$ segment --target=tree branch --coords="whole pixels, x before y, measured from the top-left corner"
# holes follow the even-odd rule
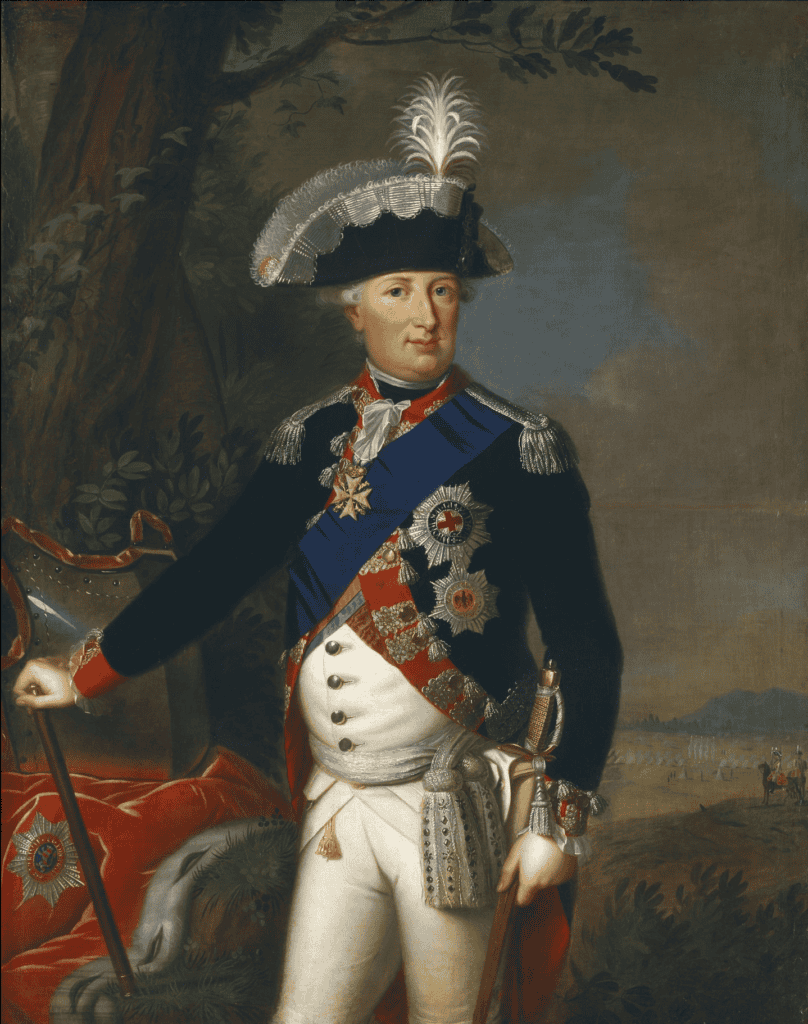
[[[353,23],[340,19],[329,20],[311,33],[297,46],[282,51],[276,57],[257,67],[241,72],[224,72],[211,84],[209,94],[212,107],[242,100],[258,89],[272,85],[309,63],[333,41],[355,42],[354,38],[376,28],[411,16],[419,7],[419,0],[405,0],[375,19]]]

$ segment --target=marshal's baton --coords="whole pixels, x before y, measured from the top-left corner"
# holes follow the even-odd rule
[[[32,710],[33,716],[67,821],[99,924],[122,994],[126,997],[134,996],[136,989],[133,972],[109,903],[99,868],[79,806],[66,764],[48,710]],[[28,693],[39,694],[43,691],[33,682],[28,688]]]
[[[513,928],[518,879],[516,877],[507,890],[499,894],[490,936],[478,995],[473,1018],[473,1024],[486,1024],[491,1000],[496,982],[502,956],[509,943]],[[559,686],[560,674],[556,668],[555,662],[550,660],[547,668],[543,669],[528,727],[525,750],[531,754],[548,753],[557,746],[562,720]],[[559,710],[554,734],[548,744],[551,708],[559,698]],[[518,835],[527,824],[527,820],[515,822]],[[525,816],[529,815],[529,805],[527,805]]]

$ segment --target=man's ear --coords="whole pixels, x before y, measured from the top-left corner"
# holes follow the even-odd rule
[[[354,330],[358,332],[364,330],[362,311],[359,305],[356,305],[343,307],[344,314],[351,324]]]

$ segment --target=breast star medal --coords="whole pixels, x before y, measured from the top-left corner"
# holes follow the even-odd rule
[[[468,483],[460,485],[441,486],[414,510],[414,523],[409,531],[414,541],[425,548],[429,567],[448,561],[457,569],[467,569],[474,551],[483,544],[491,540],[485,525],[492,508],[473,499]]]
[[[38,812],[28,832],[13,835],[12,840],[16,849],[16,856],[8,863],[8,869],[22,878],[23,892],[22,903],[37,895],[43,896],[53,908],[61,895],[66,889],[74,887],[79,888],[84,885],[78,870],[78,857],[65,821],[51,823]]]
[[[448,576],[432,583],[436,597],[436,608],[430,615],[448,622],[453,636],[467,630],[482,634],[486,622],[497,617],[496,600],[500,589],[489,584],[483,571],[471,574],[453,567]]]
[[[350,464],[339,470],[334,480],[335,499],[333,505],[335,509],[339,511],[339,518],[348,516],[357,521],[359,514],[364,515],[372,509],[368,498],[372,489],[365,479],[367,472],[366,468]]]

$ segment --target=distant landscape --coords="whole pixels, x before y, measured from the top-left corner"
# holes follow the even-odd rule
[[[783,720],[777,709],[804,708],[802,695],[771,690],[764,694],[734,693],[708,703],[673,732],[635,726],[617,731],[599,791],[609,801],[606,812],[590,821],[591,859],[580,868],[571,953],[547,1024],[738,1024],[808,1024],[808,958],[805,954],[808,929],[808,885],[804,856],[808,839],[808,807],[778,791],[763,805],[762,773],[757,768],[777,745],[787,768],[797,745],[808,746],[805,714]],[[713,724],[741,705],[758,709],[757,728],[735,731],[699,726],[700,720]]]
[[[777,688],[772,688],[764,692],[735,689],[719,697],[710,699],[695,712],[665,721],[652,713],[642,720],[621,721],[621,728],[660,732],[704,735],[750,733],[791,733],[808,730],[808,694]]]

